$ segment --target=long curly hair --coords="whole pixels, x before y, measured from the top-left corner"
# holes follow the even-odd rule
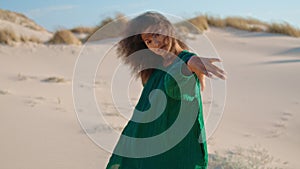
[[[166,17],[161,14],[156,12],[148,11],[134,18],[128,22],[125,30],[123,34],[124,38],[118,43],[117,49],[118,57],[122,59],[125,64],[129,64],[132,70],[132,73],[138,78],[140,77],[143,85],[145,84],[151,75],[155,68],[153,67],[161,66],[163,62],[162,56],[160,56],[149,50],[146,50],[142,52],[137,52],[146,49],[148,49],[141,36],[141,34],[145,32],[149,27],[157,27],[156,31],[167,32],[163,35],[169,36],[167,37],[171,39],[172,47],[176,42],[184,49],[188,49],[187,45],[186,45],[180,40],[176,36],[175,29],[171,23]]]

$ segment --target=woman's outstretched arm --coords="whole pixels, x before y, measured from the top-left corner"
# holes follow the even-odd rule
[[[211,76],[214,75],[221,79],[225,80],[226,78],[226,72],[212,63],[217,62],[221,62],[221,60],[217,58],[207,58],[195,56],[193,56],[188,60],[187,64],[190,71],[195,73],[197,76],[201,84],[202,88],[203,91],[205,87],[205,76],[209,77],[213,77]]]

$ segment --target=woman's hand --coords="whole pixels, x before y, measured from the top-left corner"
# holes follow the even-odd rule
[[[203,91],[205,87],[205,76],[209,77],[213,77],[211,76],[214,75],[224,80],[226,79],[226,72],[213,64],[213,62],[221,62],[221,60],[217,58],[207,58],[195,56],[193,56],[188,60],[187,65],[190,71],[195,73],[197,76],[201,85],[201,90]]]

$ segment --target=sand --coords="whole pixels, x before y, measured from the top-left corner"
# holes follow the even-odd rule
[[[72,94],[72,81],[74,66],[83,46],[20,44],[12,47],[0,44],[0,103],[0,122],[1,168],[10,169],[24,168],[33,169],[43,168],[80,169],[84,168],[89,169],[104,168],[109,158],[110,154],[95,144],[83,131],[79,123],[74,108]],[[300,137],[297,131],[300,127],[299,109],[300,105],[300,78],[299,74],[300,68],[300,39],[275,34],[259,33],[250,33],[233,29],[219,29],[213,28],[205,33],[214,45],[221,58],[228,75],[226,83],[226,100],[222,118],[217,128],[209,140],[209,153],[213,155],[215,151],[226,154],[226,150],[230,150],[234,154],[238,154],[237,147],[241,148],[247,151],[251,150],[253,146],[258,146],[268,155],[275,159],[265,163],[285,168],[295,169],[300,167],[299,157]],[[107,88],[111,77],[110,73],[102,72],[97,75],[95,86],[89,86],[95,88],[97,100],[104,109],[105,117],[117,130],[121,130],[128,121],[116,113],[114,106],[108,96],[110,92]],[[139,81],[132,80],[128,93],[133,105],[137,102],[142,87]],[[96,55],[100,51],[106,51],[111,45],[110,41],[93,46],[88,51]],[[109,57],[106,64],[101,67],[106,70],[113,69],[120,61],[113,57]],[[99,126],[89,130],[93,132],[100,132],[106,129]],[[201,44],[201,42],[193,41],[190,43]],[[121,89],[124,84],[117,84]]]
[[[45,42],[51,39],[53,34],[52,33],[45,30],[38,30],[40,31],[34,30],[32,29],[9,21],[3,20],[0,19],[0,30],[2,30],[6,29],[12,31],[18,37],[35,38],[41,41],[41,42]]]

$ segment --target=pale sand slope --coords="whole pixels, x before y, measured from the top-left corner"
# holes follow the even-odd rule
[[[260,33],[249,33],[230,29],[224,30],[214,29],[207,34],[224,61],[224,65],[228,73],[227,88],[227,97],[224,114],[221,123],[213,136],[210,151],[237,146],[248,147],[256,144],[267,149],[275,158],[280,158],[282,162],[287,161],[288,165],[283,168],[300,168],[299,156],[300,138],[298,131],[300,128],[300,116],[299,112],[300,104],[300,78],[299,74],[300,70],[300,39],[279,35]]]
[[[104,168],[110,155],[92,142],[83,132],[77,120],[73,105],[71,84],[73,69],[81,47],[69,46],[59,46],[32,45],[28,44],[14,47],[0,46],[0,98],[1,102],[0,113],[0,131],[1,137],[0,146],[1,168],[15,169],[20,168],[50,168],[77,169],[86,168],[95,169]],[[299,71],[300,53],[299,49],[300,39],[277,35],[256,33],[248,33],[230,29],[226,30],[212,29],[207,35],[215,46],[224,62],[225,69],[228,73],[227,88],[227,97],[224,114],[220,124],[209,143],[209,152],[231,149],[238,145],[246,148],[258,144],[267,149],[270,154],[285,163],[283,168],[299,168],[300,164],[297,158],[299,154],[300,139],[297,130],[300,126],[299,114],[300,102],[300,82]],[[107,120],[115,127],[125,126],[126,121],[114,115],[113,106],[107,96],[110,92],[104,88],[109,86],[110,75],[105,73],[97,77],[96,92],[97,98],[101,104],[106,105]],[[130,88],[130,92],[133,103],[137,100],[141,89],[140,82],[133,82]],[[42,80],[52,76],[64,78],[64,82],[58,83],[43,82]],[[90,48],[90,53],[95,54],[99,51],[106,51],[110,44]],[[106,70],[114,68],[113,64],[120,63],[114,58],[109,58],[112,65],[106,64],[102,67]],[[102,131],[99,126],[95,131]],[[124,84],[119,84],[121,88]]]

